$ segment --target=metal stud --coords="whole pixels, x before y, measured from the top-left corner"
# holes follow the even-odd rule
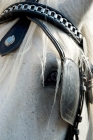
[[[15,42],[15,36],[13,35],[9,37],[5,40],[5,45],[8,47],[9,46]]]

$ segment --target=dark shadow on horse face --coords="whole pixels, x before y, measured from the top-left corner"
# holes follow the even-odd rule
[[[55,55],[51,54],[53,53],[48,53],[46,56],[46,62],[44,74],[44,88],[43,85],[43,79],[41,75],[41,92],[37,98],[36,112],[37,120],[39,120],[37,124],[37,125],[40,129],[39,128],[38,133],[42,133],[40,132],[46,130],[46,138],[50,138],[52,139],[52,135],[54,135],[53,137],[56,137],[56,130],[60,132],[60,131],[65,124],[63,120],[61,119],[60,112],[60,90],[59,92],[55,94],[56,85],[56,81],[55,80],[57,77],[57,72],[58,66],[57,61]],[[55,99],[56,97],[56,101]],[[40,87],[39,88],[40,90]]]

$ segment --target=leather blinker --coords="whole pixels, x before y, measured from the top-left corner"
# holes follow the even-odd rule
[[[70,59],[66,59],[63,63],[63,71],[62,80],[61,87],[62,85],[61,90],[62,90],[61,92],[60,107],[60,111],[62,119],[69,123],[69,124],[73,125],[74,123],[74,121],[75,119],[78,106],[79,99],[80,87],[79,70],[75,63],[71,60]]]

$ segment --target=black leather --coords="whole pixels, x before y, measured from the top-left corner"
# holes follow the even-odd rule
[[[15,10],[13,11],[12,11],[8,13],[5,13],[7,14],[1,16],[0,19],[0,24],[1,24],[14,19],[18,17],[21,17],[28,16],[32,18],[32,17],[44,20],[45,21],[52,24],[53,25],[67,34],[72,37],[82,50],[83,48],[83,42],[82,38],[81,40],[78,40],[74,34],[67,28],[65,27],[61,24],[60,23],[59,21],[55,20],[49,16],[46,15],[48,14],[37,12],[38,11],[24,10]],[[15,3],[18,4],[32,4],[38,6],[42,6],[44,8],[51,9],[49,10],[54,11],[58,14],[62,15],[63,18],[65,18],[60,12],[48,6],[42,4],[36,3],[34,3],[29,1],[27,2]],[[67,21],[69,22],[74,26],[69,20]],[[11,5],[11,8],[13,5],[15,4]],[[8,6],[7,10],[9,8]]]
[[[78,107],[79,100],[80,88],[79,70],[77,66],[72,60],[68,59],[66,59],[65,61],[64,59],[63,66],[63,74],[61,78],[62,83],[61,88],[62,92],[61,90],[60,106],[60,111],[62,119],[66,121],[70,124],[73,125],[74,123],[74,122],[76,115]]]
[[[16,24],[10,29],[2,39],[0,43],[0,54],[3,56],[15,50],[20,47],[21,44],[24,38],[29,27],[29,25],[31,21],[30,21],[26,18],[24,16],[24,20],[23,18],[20,18]],[[5,45],[5,42],[8,37],[10,37],[13,36],[15,37],[15,39],[14,43],[8,46]]]
[[[33,18],[29,18],[28,16],[28,19],[32,21],[38,25],[45,33],[54,45],[58,52],[60,56],[62,62],[64,60],[65,56],[64,52],[62,48],[58,42],[51,33],[48,29],[42,22],[37,19]]]

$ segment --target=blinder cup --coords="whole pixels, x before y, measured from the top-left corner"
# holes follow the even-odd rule
[[[71,60],[69,59],[65,59],[65,61],[63,63],[63,72],[61,86],[62,86],[61,89],[62,91],[61,92],[60,107],[60,111],[62,119],[69,123],[69,124],[73,125],[75,120],[76,115],[78,107],[79,99],[80,86],[79,69],[75,63]]]

